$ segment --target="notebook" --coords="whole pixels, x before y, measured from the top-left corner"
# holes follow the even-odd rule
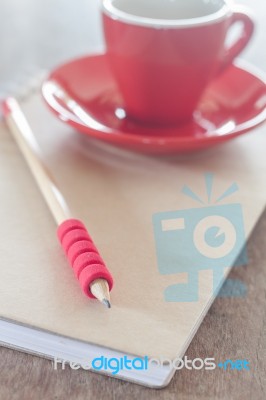
[[[164,269],[160,255],[160,234],[176,229],[170,226],[177,212],[197,211],[213,206],[212,202],[235,183],[239,190],[223,198],[219,204],[224,205],[240,204],[242,209],[245,238],[249,236],[264,209],[266,201],[266,165],[265,152],[266,144],[265,125],[225,145],[192,155],[157,157],[131,153],[88,138],[79,134],[55,118],[45,106],[38,89],[25,97],[21,105],[42,149],[44,158],[68,202],[74,216],[84,221],[106,263],[114,276],[116,284],[112,292],[112,310],[107,310],[102,305],[87,299],[82,293],[57,241],[55,223],[20,153],[3,122],[0,122],[0,236],[0,340],[2,345],[54,360],[63,360],[80,364],[98,358],[112,358],[168,359],[173,360],[182,357],[215,297],[217,290],[230,270],[230,264],[213,285],[213,271],[207,268],[198,272],[198,300],[186,299],[177,302],[166,296],[167,288],[177,284],[189,285],[187,271]],[[151,387],[163,387],[169,383],[176,369],[169,363],[150,362],[148,368],[130,370],[122,367],[116,374],[111,368],[101,368],[98,372]],[[200,204],[184,192],[185,185],[202,200]],[[213,178],[211,199],[206,190],[206,176]]]

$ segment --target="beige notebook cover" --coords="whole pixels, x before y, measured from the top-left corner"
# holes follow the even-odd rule
[[[115,286],[112,292],[112,310],[107,310],[95,302],[91,303],[82,293],[57,241],[55,224],[24,161],[4,124],[0,121],[0,261],[0,315],[3,320],[8,320],[125,353],[141,356],[175,358],[183,355],[213,299],[212,270],[199,270],[199,299],[195,301],[171,302],[165,301],[164,292],[169,285],[188,282],[188,277],[185,272],[165,274],[159,273],[153,222],[153,215],[157,213],[205,207],[209,207],[205,186],[204,175],[208,171],[214,174],[212,199],[217,199],[235,181],[240,190],[225,199],[220,204],[238,203],[242,206],[246,238],[250,234],[263,210],[266,202],[266,160],[265,156],[266,142],[265,125],[228,144],[199,153],[185,156],[157,158],[133,153],[111,147],[78,134],[50,114],[39,93],[34,93],[22,102],[22,107],[36,135],[45,159],[64,194],[75,216],[85,222],[105,261],[114,275]],[[185,184],[203,199],[203,204],[198,204],[181,192]]]

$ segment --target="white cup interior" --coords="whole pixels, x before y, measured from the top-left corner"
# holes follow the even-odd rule
[[[207,18],[224,12],[227,5],[227,0],[104,0],[104,8],[113,13],[121,16],[124,14],[128,16],[156,20],[183,20],[201,18]]]

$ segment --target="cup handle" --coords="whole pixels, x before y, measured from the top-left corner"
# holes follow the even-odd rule
[[[233,61],[242,51],[246,47],[250,40],[252,36],[254,31],[255,25],[251,17],[246,13],[242,11],[234,11],[229,28],[233,26],[236,22],[241,22],[243,26],[241,35],[237,41],[231,47],[227,49],[226,54],[222,63],[218,71],[218,74],[222,73],[225,69],[231,65]]]

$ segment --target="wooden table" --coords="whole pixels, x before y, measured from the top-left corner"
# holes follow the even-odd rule
[[[216,400],[247,399],[260,400],[266,399],[266,216],[265,211],[248,244],[249,265],[235,269],[230,276],[241,279],[248,287],[248,296],[242,299],[217,299],[210,310],[189,348],[187,352],[188,357],[214,357],[218,359],[246,359],[250,361],[251,370],[246,372],[235,371],[225,372],[219,369],[212,371],[189,371],[184,369],[177,373],[169,386],[165,389],[156,391],[84,371],[73,371],[68,368],[64,371],[53,371],[52,362],[4,348],[0,348],[0,400],[65,399],[141,399]],[[73,1],[55,0],[1,0],[0,5],[0,94],[15,91],[28,76],[35,73],[40,68],[49,68],[67,59],[90,52],[103,46],[97,0],[77,0]],[[245,0],[245,4],[252,6],[258,22],[257,34],[252,45],[242,56],[266,72],[265,30],[266,18],[266,0]]]

